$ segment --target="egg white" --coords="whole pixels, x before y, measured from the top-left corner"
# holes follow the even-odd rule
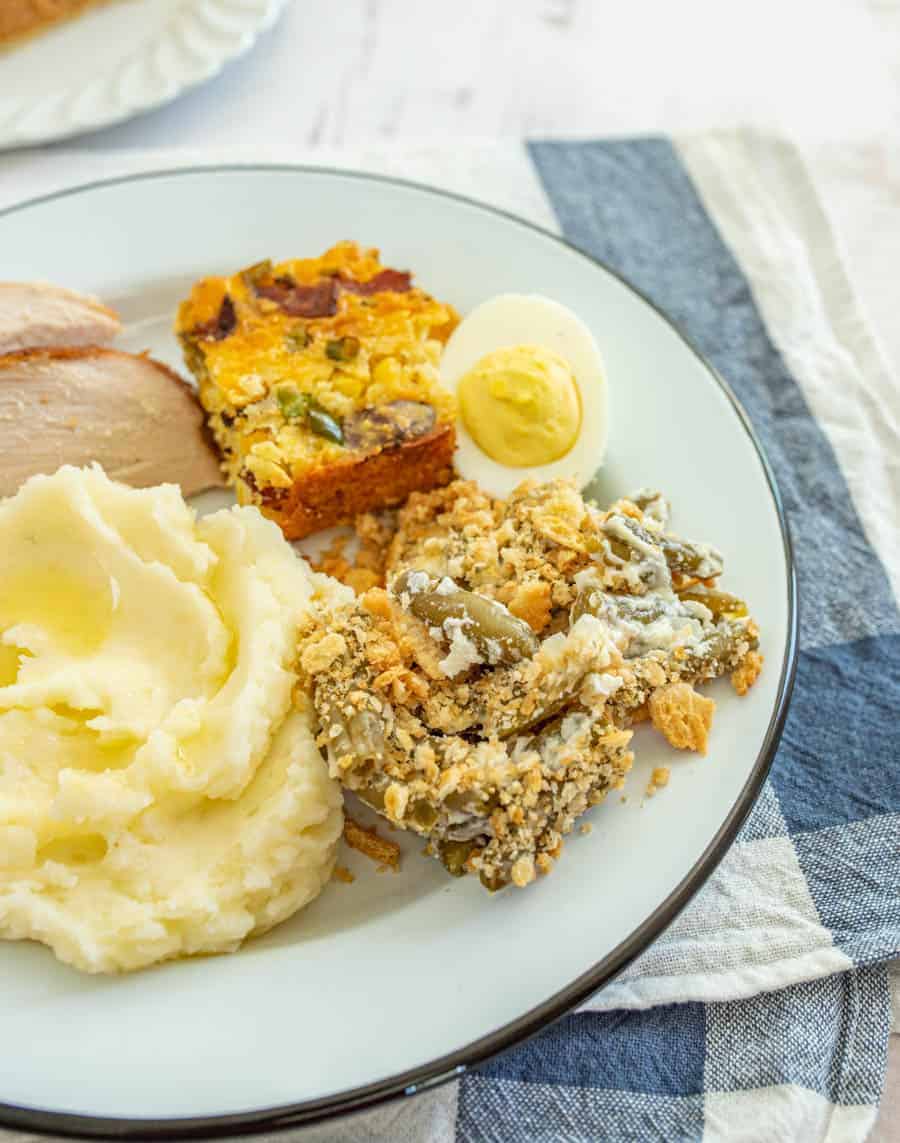
[[[607,382],[597,342],[584,322],[566,306],[540,295],[502,294],[484,302],[465,317],[447,342],[441,361],[441,381],[454,394],[462,378],[489,352],[521,344],[539,345],[559,354],[570,365],[578,387],[582,414],[578,435],[572,448],[560,459],[540,466],[514,467],[496,462],[479,447],[469,433],[461,417],[458,421],[456,467],[462,477],[476,481],[483,489],[494,496],[505,497],[526,478],[543,481],[574,476],[581,487],[589,481],[604,460],[608,431]]]

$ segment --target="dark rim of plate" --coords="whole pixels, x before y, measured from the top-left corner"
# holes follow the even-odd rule
[[[286,164],[240,163],[175,168],[95,181],[39,197],[0,210],[0,218],[46,203],[102,188],[135,182],[219,173],[270,174],[335,177],[378,182],[461,203],[536,233],[577,257],[586,259],[631,290],[678,334],[727,397],[736,416],[754,446],[768,484],[780,525],[787,573],[787,634],[776,700],[759,754],[744,786],[726,818],[692,869],[659,907],[620,944],[567,987],[504,1026],[454,1052],[376,1082],[317,1099],[234,1114],[160,1119],[102,1117],[53,1111],[0,1103],[0,1124],[21,1130],[80,1138],[166,1140],[214,1138],[286,1130],[373,1108],[387,1101],[437,1087],[545,1029],[551,1023],[563,1017],[609,983],[673,922],[722,860],[755,803],[771,767],[784,726],[796,671],[798,644],[797,583],[789,525],[772,468],[747,415],[730,386],[670,317],[618,272],[565,239],[514,214],[465,196],[413,181],[337,168]]]

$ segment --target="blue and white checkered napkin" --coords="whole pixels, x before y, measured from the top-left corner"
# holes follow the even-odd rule
[[[565,236],[622,272],[674,318],[733,386],[755,425],[775,470],[790,521],[797,558],[801,607],[801,656],[793,702],[770,780],[736,844],[699,898],[651,949],[594,1002],[542,1036],[463,1080],[458,1101],[458,1139],[863,1139],[872,1125],[882,1085],[891,1015],[886,960],[900,954],[900,625],[896,591],[900,567],[883,529],[898,530],[895,465],[900,457],[900,397],[880,364],[827,237],[824,216],[794,151],[755,140],[719,139],[674,146],[662,141],[536,145],[530,151]],[[779,183],[761,185],[765,164],[775,164]]]
[[[874,1122],[883,1082],[891,1015],[887,961],[900,955],[900,573],[900,396],[861,315],[835,248],[831,229],[798,152],[783,142],[721,133],[675,144],[661,140],[540,144],[440,151],[428,148],[298,156],[404,174],[491,199],[546,224],[620,271],[673,317],[734,387],[755,425],[775,469],[792,528],[800,580],[801,654],[794,699],[770,780],[740,837],[701,894],[670,929],[607,990],[544,1034],[436,1092],[302,1135],[303,1139],[470,1141],[720,1140],[863,1140]],[[126,165],[169,166],[172,156],[143,156]],[[81,169],[85,178],[104,172],[96,159]]]

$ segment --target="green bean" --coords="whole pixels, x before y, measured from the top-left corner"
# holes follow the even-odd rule
[[[361,757],[368,759],[380,759],[384,756],[385,746],[383,723],[373,711],[363,710],[352,715],[349,721],[349,730],[355,752]]]
[[[746,603],[738,597],[725,592],[713,589],[703,589],[694,587],[680,593],[679,598],[685,601],[691,601],[700,603],[709,609],[715,618],[737,619],[746,617],[748,613],[748,608]]]
[[[356,712],[347,720],[339,710],[332,708],[325,715],[322,721],[327,733],[330,752],[338,758],[350,754],[358,761],[381,761],[385,752],[385,744],[383,726],[379,718],[371,711],[365,710]]]
[[[664,526],[668,521],[670,510],[669,503],[659,491],[647,489],[641,489],[626,498],[636,505],[647,517],[657,521]]]
[[[464,812],[486,817],[499,805],[499,798],[496,793],[483,798],[473,791],[457,791],[447,796],[443,804],[450,810],[456,812]]]
[[[439,845],[439,856],[448,872],[455,877],[463,877],[466,872],[466,862],[477,847],[476,841],[472,840],[463,841],[447,840]]]
[[[502,740],[525,734],[575,703],[588,672],[587,668],[560,691],[547,693],[526,715],[522,715],[518,703],[512,711],[503,712],[484,726],[485,732],[495,733]]]
[[[506,887],[509,883],[509,879],[496,870],[492,875],[483,870],[479,876],[482,885],[490,892],[496,892]]]
[[[661,538],[661,546],[670,570],[706,579],[718,576],[723,571],[723,561],[719,552],[709,546],[696,544],[666,535]]]
[[[529,626],[512,614],[503,606],[484,596],[455,587],[447,592],[439,592],[432,586],[427,591],[410,591],[410,578],[423,573],[405,572],[396,578],[392,586],[393,594],[398,597],[408,595],[410,612],[429,626],[442,628],[447,619],[459,621],[464,625],[464,636],[473,643],[482,659],[492,665],[513,663],[532,656],[538,648],[538,640]]]
[[[570,611],[570,627],[574,625],[583,615],[588,614],[598,618],[604,615],[607,596],[599,587],[587,587],[578,590]]]
[[[439,815],[437,809],[430,803],[422,798],[413,803],[410,809],[409,816],[414,823],[424,830],[429,830],[434,826],[438,819]]]
[[[648,546],[661,551],[670,570],[709,579],[722,573],[723,563],[720,553],[710,546],[696,544],[668,534],[654,534],[630,517],[616,513],[607,520],[603,527],[609,533],[611,524],[616,523],[634,538],[631,544],[620,536],[610,535],[608,541],[613,552],[620,558],[627,561],[632,559],[634,555],[646,555],[641,548]]]
[[[661,598],[652,595],[642,596],[619,595],[605,592],[597,588],[583,588],[577,593],[570,615],[570,624],[574,624],[584,614],[590,614],[602,619],[614,620],[617,616],[643,624],[649,624],[662,616],[666,610],[666,604]]]
[[[384,790],[369,786],[355,789],[354,792],[359,799],[377,812],[383,813],[385,804],[384,797]]]

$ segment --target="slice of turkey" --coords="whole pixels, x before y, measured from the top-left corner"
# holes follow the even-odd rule
[[[117,314],[94,298],[46,283],[26,283],[0,282],[0,354],[28,348],[97,345],[106,344],[117,335],[121,327]]]
[[[14,494],[29,475],[54,473],[62,464],[82,465],[98,461],[110,477],[138,488],[169,482],[179,484],[185,497],[225,482],[206,430],[203,411],[191,388],[172,370],[147,356],[94,347],[82,349],[34,349],[0,356],[0,497]]]

